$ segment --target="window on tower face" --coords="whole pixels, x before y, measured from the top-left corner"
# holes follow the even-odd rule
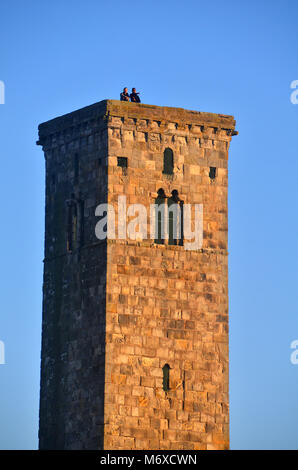
[[[68,217],[67,224],[67,251],[72,252],[76,245],[77,229],[77,210],[75,202],[73,200],[69,200],[67,203],[67,212],[68,210],[67,219]]]
[[[166,199],[166,196],[164,191],[161,187],[158,191],[158,195],[156,199],[155,200],[155,243],[160,244],[164,244],[165,234],[165,229],[166,207],[165,203]]]
[[[128,160],[127,157],[117,157],[117,166],[122,168],[122,173],[123,175],[127,175]]]
[[[168,148],[167,147],[164,151],[163,174],[171,175],[173,174],[174,166],[174,160],[173,153],[172,149]]]
[[[71,199],[67,200],[67,251],[71,252],[79,248],[84,245],[84,201],[80,199],[75,198],[74,194],[72,194]]]
[[[77,229],[78,234],[78,238],[77,243],[78,241],[78,246],[80,247],[84,245],[84,202],[85,201],[81,200],[79,201],[78,202],[77,209],[78,215],[77,213],[78,227],[78,231]]]
[[[76,185],[78,183],[79,175],[79,158],[77,152],[74,156],[74,181]]]
[[[168,245],[183,245],[183,201],[179,197],[178,190],[173,190],[170,198],[168,198],[168,225],[169,229],[168,234]]]
[[[163,373],[163,389],[166,393],[167,392],[170,390],[170,366],[167,364],[165,364],[162,369]]]
[[[168,245],[177,245],[177,241],[180,237],[180,214],[179,199],[177,190],[172,190],[172,196],[168,200],[168,225],[169,229],[168,234]]]
[[[117,164],[118,166],[123,168],[127,168],[128,164],[128,160],[127,157],[117,157]]]
[[[209,171],[209,175],[210,179],[214,180],[216,177],[216,167],[210,167]]]

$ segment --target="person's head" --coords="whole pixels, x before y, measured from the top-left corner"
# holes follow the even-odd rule
[[[136,92],[136,88],[132,88],[132,93],[135,93]]]
[[[128,88],[126,87],[124,87],[123,92],[126,93],[128,92]]]

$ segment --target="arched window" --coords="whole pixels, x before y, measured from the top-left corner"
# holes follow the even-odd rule
[[[167,147],[164,151],[163,174],[171,175],[173,174],[174,166],[174,160],[173,153],[172,149],[168,148]]]
[[[179,197],[178,190],[173,190],[172,195],[168,200],[168,245],[183,245],[183,201]]]
[[[169,381],[170,377],[169,378],[170,374],[169,372],[170,370],[170,366],[167,364],[165,364],[162,369],[163,373],[163,389],[166,393],[167,392],[170,390],[170,385]]]
[[[158,191],[158,195],[156,199],[155,200],[155,206],[156,210],[155,215],[155,243],[160,244],[164,244],[165,234],[165,219],[166,215],[165,210],[165,204],[166,196],[164,191],[161,187]]]

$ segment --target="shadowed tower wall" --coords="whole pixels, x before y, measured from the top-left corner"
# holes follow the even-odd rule
[[[43,147],[46,159],[46,219],[40,415],[40,447],[74,449],[224,449],[229,447],[228,342],[227,181],[228,148],[235,126],[235,120],[230,116],[107,100],[42,124],[39,128],[39,142]],[[184,246],[155,243],[153,239],[117,239],[99,240],[95,237],[95,226],[99,219],[94,212],[99,203],[110,202],[118,215],[118,196],[126,195],[126,204],[144,204],[149,214],[161,188],[168,202],[174,190],[185,204],[203,204],[203,246],[189,252]],[[165,173],[164,156],[165,149],[172,149],[174,171]]]

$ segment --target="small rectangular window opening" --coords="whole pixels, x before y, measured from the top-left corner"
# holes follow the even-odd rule
[[[216,177],[216,167],[210,167],[209,174],[210,179],[214,180]]]
[[[125,175],[127,174],[128,160],[126,157],[117,157],[117,165],[122,168],[122,172],[124,176]]]
[[[162,369],[163,375],[163,390],[167,393],[170,389],[170,379],[169,374],[170,376],[170,366],[167,364],[165,364]]]
[[[128,164],[128,159],[125,157],[117,157],[117,164],[118,166],[123,168],[127,168]]]

